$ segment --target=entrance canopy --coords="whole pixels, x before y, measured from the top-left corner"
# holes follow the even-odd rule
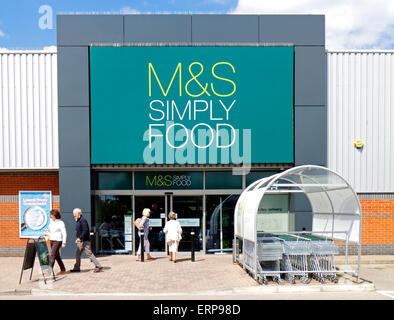
[[[236,205],[234,218],[235,236],[251,241],[256,242],[258,232],[294,232],[294,223],[296,212],[292,212],[290,194],[303,193],[309,201],[312,209],[312,234],[320,237],[359,244],[361,243],[361,207],[357,195],[347,181],[338,174],[324,167],[308,165],[292,168],[280,173],[256,181],[246,188],[241,195]]]

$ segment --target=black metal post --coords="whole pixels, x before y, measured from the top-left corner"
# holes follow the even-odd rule
[[[144,252],[145,254],[144,250],[145,252],[144,247],[144,232],[141,232],[140,235],[141,251],[141,262],[144,262]]]
[[[24,260],[22,265],[22,269],[21,271],[19,284],[21,284],[22,277],[23,273],[26,260],[27,252],[28,252],[28,248],[29,240],[27,240],[27,244],[25,250]]]
[[[195,260],[195,236],[194,227],[191,232],[191,261],[194,262]]]

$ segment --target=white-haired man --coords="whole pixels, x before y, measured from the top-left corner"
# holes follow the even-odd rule
[[[91,250],[90,236],[90,232],[88,223],[86,219],[82,215],[82,210],[76,207],[73,211],[73,215],[76,222],[76,238],[77,236],[76,242],[77,246],[76,253],[76,262],[71,272],[80,272],[81,257],[83,250],[89,259],[94,263],[95,267],[94,272],[99,272],[103,269],[101,265]]]

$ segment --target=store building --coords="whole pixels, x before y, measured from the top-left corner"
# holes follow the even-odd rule
[[[391,94],[393,86],[385,64],[392,65],[393,52],[326,52],[324,15],[59,15],[57,21],[57,52],[1,52],[1,91],[0,174],[0,255],[23,255],[25,240],[18,237],[18,190],[51,190],[53,195],[53,206],[61,209],[68,231],[70,244],[75,240],[72,209],[80,207],[93,228],[95,253],[116,253],[133,252],[136,244],[127,225],[146,207],[153,208],[151,248],[155,251],[165,251],[162,230],[168,211],[177,212],[185,231],[180,250],[190,250],[190,231],[196,231],[196,249],[209,253],[230,251],[232,247],[234,206],[243,189],[257,179],[302,164],[327,166],[347,178],[359,195],[363,206],[363,254],[393,254],[394,173],[390,168],[390,143],[394,137],[388,125],[393,116]],[[300,195],[291,200],[290,209],[301,213],[294,223],[295,229],[310,228],[310,206]],[[74,247],[70,245],[62,253],[68,257],[74,256]],[[364,148],[354,148],[355,139],[364,139]],[[379,117],[374,117],[374,108],[379,108]],[[374,86],[369,82],[374,74]]]

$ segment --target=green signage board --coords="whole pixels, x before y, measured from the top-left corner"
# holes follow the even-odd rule
[[[135,188],[137,190],[160,190],[199,189],[203,189],[203,172],[139,172],[135,172],[134,178]]]
[[[293,47],[259,47],[247,46],[231,47],[209,46],[189,47],[140,46],[136,47],[90,47],[91,140],[91,163],[96,164],[229,164],[252,163],[293,163]]]

